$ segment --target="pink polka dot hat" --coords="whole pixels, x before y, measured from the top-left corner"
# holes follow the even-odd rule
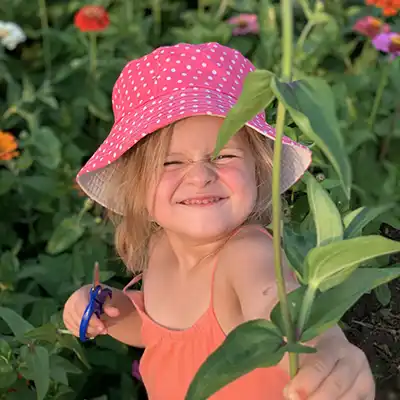
[[[115,186],[112,182],[119,170],[119,158],[142,138],[149,134],[178,120],[195,115],[209,115],[225,117],[240,96],[246,75],[256,67],[238,51],[215,43],[192,44],[180,43],[175,45],[157,48],[151,53],[130,62],[124,67],[113,88],[112,101],[115,122],[108,136],[80,171],[77,176],[77,182],[90,198],[107,208],[121,214],[112,200],[115,195]],[[304,174],[311,162],[311,151],[304,146],[284,137],[283,142],[281,184],[282,193],[291,186]],[[271,140],[275,140],[275,130],[265,122],[265,113],[261,112],[245,124]]]

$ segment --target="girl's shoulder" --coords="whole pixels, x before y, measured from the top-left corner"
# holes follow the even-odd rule
[[[271,236],[257,226],[246,226],[236,233],[228,243],[221,253],[220,260],[221,266],[228,281],[240,303],[244,320],[268,317],[271,310],[277,299],[277,289],[274,265],[274,256],[273,241]],[[282,263],[284,276],[287,284],[286,286],[289,291],[299,287],[282,253]]]
[[[238,285],[242,282],[246,281],[251,282],[259,281],[265,284],[269,282],[275,282],[274,257],[273,239],[271,234],[264,228],[259,225],[247,225],[240,228],[231,238],[221,252],[219,262],[224,270],[225,269],[228,277],[232,282],[234,286]],[[285,278],[293,281],[293,275],[282,250],[282,264]]]
[[[227,255],[234,256],[238,253],[240,253],[246,248],[257,252],[258,255],[259,251],[267,257],[273,249],[273,238],[271,233],[267,229],[260,225],[251,224],[242,226],[235,231],[235,232],[227,242],[224,250]]]

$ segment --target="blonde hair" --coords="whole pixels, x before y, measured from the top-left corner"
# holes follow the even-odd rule
[[[167,154],[175,123],[155,132],[141,140],[118,160],[118,168],[119,172],[115,190],[122,202],[119,209],[123,209],[123,215],[118,215],[108,209],[108,216],[116,227],[114,240],[117,253],[131,272],[137,273],[143,271],[147,267],[150,238],[162,228],[152,220],[146,207],[147,188],[151,185],[156,185],[161,176],[163,164]],[[273,141],[263,136],[246,125],[242,130],[244,142],[248,145],[255,160],[257,185],[257,199],[254,207],[244,224],[260,224],[267,227],[271,220],[272,168]]]

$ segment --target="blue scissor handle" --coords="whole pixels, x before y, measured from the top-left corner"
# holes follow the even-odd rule
[[[99,318],[103,311],[103,305],[107,298],[108,297],[112,298],[112,293],[110,289],[104,288],[100,285],[98,285],[90,290],[90,295],[89,302],[86,308],[82,317],[80,326],[79,335],[80,341],[84,342],[91,339],[87,337],[86,338],[86,334],[89,322],[94,312]]]

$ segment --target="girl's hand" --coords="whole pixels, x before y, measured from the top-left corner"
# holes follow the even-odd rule
[[[344,335],[339,334],[334,336],[326,336],[318,340],[315,345],[318,351],[317,353],[307,354],[300,357],[300,367],[298,373],[288,385],[285,391],[285,399],[291,400],[375,400],[375,385],[371,370],[365,355],[360,349],[348,342]]]
[[[89,295],[92,285],[86,285],[74,292],[69,298],[64,306],[63,317],[64,323],[68,330],[76,336],[79,337],[79,329],[82,317],[89,300]],[[87,336],[93,338],[100,334],[104,335],[108,333],[105,321],[100,320],[94,313],[89,322],[87,332]],[[111,306],[109,298],[103,306],[104,313],[108,317],[114,318],[120,315],[118,308]]]

